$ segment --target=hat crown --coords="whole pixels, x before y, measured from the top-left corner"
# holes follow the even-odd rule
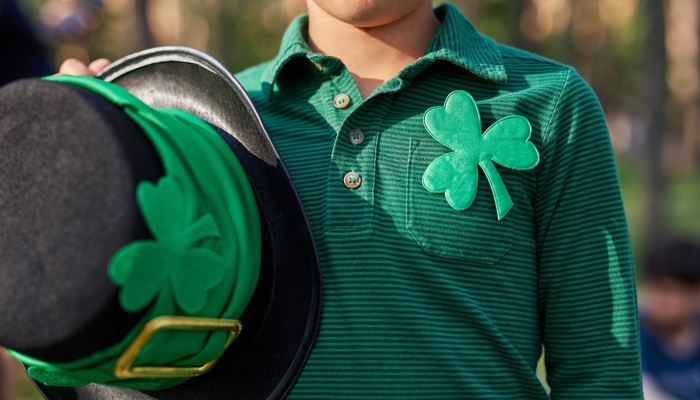
[[[40,80],[24,80],[5,86],[0,91],[0,177],[0,255],[0,344],[43,360],[58,362],[76,359],[118,342],[142,318],[142,313],[130,314],[123,311],[117,302],[118,288],[109,280],[105,267],[114,253],[126,243],[152,237],[139,212],[134,196],[136,184],[142,180],[156,181],[163,173],[163,168],[153,147],[136,124],[117,107],[100,96],[78,87]]]

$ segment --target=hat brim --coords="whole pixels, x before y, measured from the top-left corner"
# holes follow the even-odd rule
[[[211,371],[170,389],[152,392],[142,392],[93,384],[81,387],[53,387],[34,381],[37,388],[48,399],[158,399],[162,400],[217,399],[282,399],[294,384],[304,365],[314,342],[320,319],[321,277],[316,251],[308,222],[287,170],[264,127],[261,119],[245,91],[228,70],[212,57],[198,50],[182,47],[161,47],[137,53],[115,62],[98,76],[104,80],[121,86],[150,106],[156,108],[175,108],[194,115],[213,126],[230,146],[244,168],[257,198],[263,233],[263,255],[259,282],[252,299],[241,317],[243,332]]]

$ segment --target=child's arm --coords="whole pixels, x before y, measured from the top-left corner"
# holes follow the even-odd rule
[[[614,159],[604,116],[595,95],[579,75],[571,71],[563,87],[561,97],[543,140],[542,160],[544,164],[538,176],[536,208],[537,212],[539,264],[539,312],[545,352],[548,382],[552,389],[552,398],[623,399],[642,398],[636,297],[632,254]]]

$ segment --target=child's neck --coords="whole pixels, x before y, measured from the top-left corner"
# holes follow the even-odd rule
[[[332,17],[316,5],[313,1],[308,1],[309,21],[309,44],[313,51],[336,57],[342,61],[355,80],[363,98],[367,98],[376,88],[397,75],[400,70],[422,56],[439,27],[440,23],[432,10],[431,2],[425,2],[418,8],[404,17],[384,25],[368,28],[355,27]]]

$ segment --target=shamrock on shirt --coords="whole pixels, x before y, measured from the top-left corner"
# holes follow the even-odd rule
[[[429,191],[435,193],[444,193],[448,204],[459,211],[469,208],[475,199],[478,183],[478,173],[477,164],[483,170],[490,184],[494,197],[499,220],[505,217],[513,205],[512,200],[494,162],[508,168],[519,170],[528,170],[534,168],[539,162],[539,155],[534,144],[530,142],[531,128],[526,118],[519,116],[509,116],[496,121],[482,136],[480,115],[473,97],[467,92],[459,90],[449,94],[443,107],[432,107],[424,113],[424,124],[428,132],[437,140],[454,151],[439,157],[430,164],[423,175],[423,185]]]
[[[142,240],[133,242],[120,249],[110,262],[109,273],[112,280],[122,288],[120,292],[120,303],[125,310],[131,312],[139,311],[151,303],[158,294],[165,290],[171,290],[178,305],[185,313],[192,315],[202,310],[206,304],[208,292],[222,282],[224,274],[223,258],[212,250],[192,246],[202,239],[220,236],[220,232],[211,214],[206,214],[189,225],[187,219],[187,198],[173,177],[165,176],[155,185],[147,181],[141,182],[137,188],[137,200],[145,220],[155,240]]]

